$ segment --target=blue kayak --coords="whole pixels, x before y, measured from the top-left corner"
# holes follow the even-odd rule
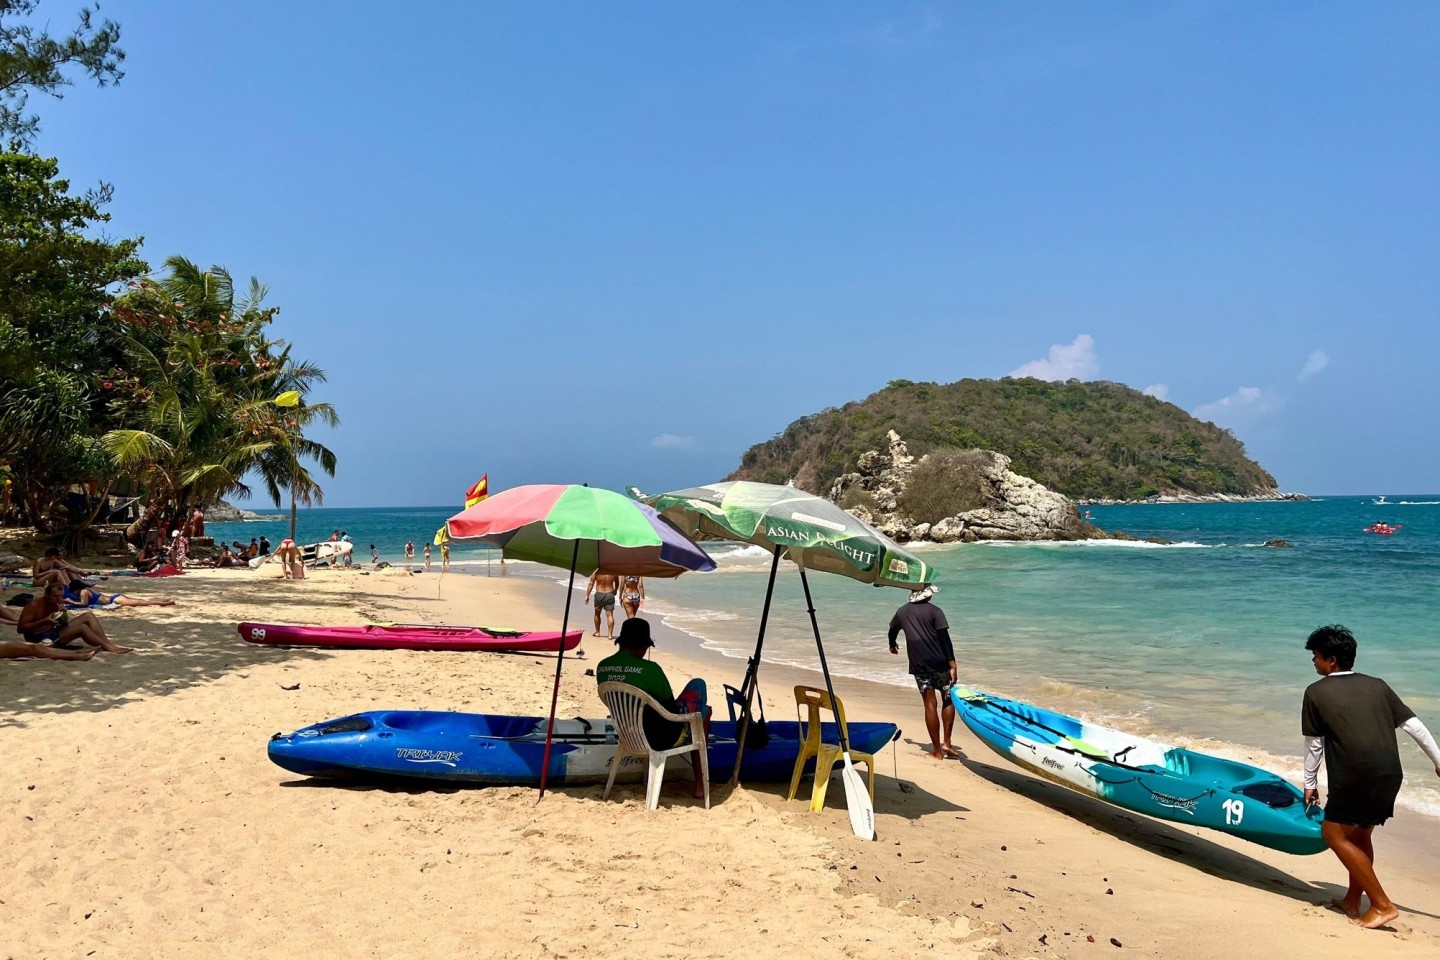
[[[1319,806],[1305,807],[1301,791],[1273,773],[1247,764],[1160,743],[1013,700],[954,686],[949,695],[965,725],[983,742],[1011,762],[1043,778],[1117,806],[1163,820],[1217,830],[1274,849],[1296,854],[1314,854],[1326,849],[1320,834],[1323,812]]]
[[[289,771],[308,776],[393,776],[485,785],[539,785],[548,718],[427,711],[372,711],[340,718],[272,737],[267,751],[272,762]],[[605,783],[616,746],[615,730],[608,719],[556,719],[548,780],[550,784]],[[765,747],[746,749],[741,773],[745,781],[788,782],[799,750],[799,722],[768,722],[769,741]],[[735,722],[711,722],[709,759],[711,782],[727,779],[735,766]],[[897,735],[894,723],[852,722],[847,725],[853,749],[875,754]],[[642,758],[627,758],[620,780],[643,780],[647,764]],[[690,772],[688,756],[673,758],[667,773]],[[837,743],[834,724],[822,724],[822,739]]]

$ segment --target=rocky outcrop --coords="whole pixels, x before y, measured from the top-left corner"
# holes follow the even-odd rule
[[[856,472],[841,475],[832,485],[828,496],[834,501],[861,499],[863,503],[847,509],[899,542],[922,540],[943,543],[988,540],[1073,540],[1106,538],[1108,534],[1083,520],[1070,499],[1010,470],[1011,458],[991,451],[978,451],[971,465],[978,467],[981,506],[931,523],[916,522],[899,507],[916,466],[926,461],[912,457],[904,440],[891,429],[886,451],[868,451],[858,459]],[[863,491],[864,497],[846,496],[855,491]]]
[[[202,507],[207,522],[232,522],[259,519],[259,515],[251,511],[239,509],[221,499]]]

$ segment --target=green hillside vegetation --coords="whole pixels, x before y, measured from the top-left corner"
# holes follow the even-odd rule
[[[797,419],[778,435],[745,451],[739,469],[728,478],[780,483],[792,478],[804,489],[824,493],[839,474],[853,471],[862,452],[887,449],[887,432],[893,429],[905,439],[912,455],[981,448],[1011,456],[1013,470],[1075,499],[1136,499],[1170,493],[1251,495],[1275,489],[1275,478],[1245,455],[1244,446],[1230,431],[1196,419],[1178,407],[1118,383],[1009,379],[963,380],[945,385],[898,380],[865,399]]]

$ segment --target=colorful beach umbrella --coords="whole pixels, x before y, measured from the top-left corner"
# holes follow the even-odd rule
[[[754,654],[750,660],[742,689],[744,699],[738,750],[731,783],[738,781],[766,627],[779,562],[783,555],[798,564],[825,685],[833,701],[835,695],[806,573],[807,569],[834,573],[869,584],[914,589],[934,581],[934,571],[928,564],[867,524],[830,501],[790,486],[735,480],[647,496],[632,487],[630,495],[650,504],[694,537],[745,542],[766,548],[773,557]],[[844,731],[840,732],[844,783],[852,833],[867,840],[874,837],[874,809],[863,779],[853,765]]]
[[[562,636],[567,632],[576,574],[588,576],[593,572],[672,578],[689,571],[707,572],[716,568],[714,562],[698,545],[652,508],[616,492],[579,485],[526,485],[502,491],[450,518],[444,528],[452,540],[475,539],[500,548],[504,558],[539,562],[571,571],[562,624]],[[541,776],[540,796],[546,788],[559,684],[564,656],[563,648],[558,655]]]

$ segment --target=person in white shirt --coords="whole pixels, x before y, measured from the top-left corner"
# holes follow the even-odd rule
[[[1302,732],[1306,739],[1304,797],[1307,806],[1319,801],[1318,772],[1323,757],[1330,783],[1321,836],[1346,868],[1350,879],[1345,897],[1335,904],[1357,925],[1372,930],[1395,920],[1400,913],[1382,888],[1374,869],[1373,829],[1394,815],[1394,805],[1403,776],[1394,730],[1403,729],[1421,746],[1440,777],[1440,748],[1426,727],[1383,680],[1354,672],[1357,644],[1351,631],[1335,624],[1312,631],[1305,644],[1320,679],[1305,690],[1302,709]],[[1362,895],[1369,898],[1369,910],[1361,912]]]

